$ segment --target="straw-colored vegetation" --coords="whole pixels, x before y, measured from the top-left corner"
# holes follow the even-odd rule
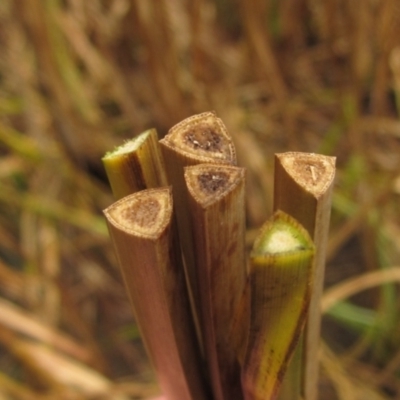
[[[400,398],[400,272],[400,6],[398,0],[347,1],[343,0],[236,0],[169,0],[151,1],[129,0],[36,0],[24,1],[0,0],[0,8],[0,356],[0,399],[140,399],[150,397],[158,390],[142,346],[107,233],[106,224],[101,211],[113,202],[101,159],[107,151],[142,132],[155,127],[162,136],[178,121],[203,111],[216,110],[233,137],[240,165],[247,168],[246,202],[249,244],[254,240],[254,233],[272,212],[273,154],[289,151],[305,151],[337,156],[337,174],[328,247],[322,337],[320,386],[323,400],[381,399]]]

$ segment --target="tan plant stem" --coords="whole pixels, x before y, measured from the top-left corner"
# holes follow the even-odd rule
[[[158,142],[157,133],[155,129],[150,129],[130,140],[118,147],[113,151],[106,154],[102,159],[111,187],[114,196],[117,200],[123,197],[136,192],[140,190],[165,186],[167,183],[164,164]]]
[[[307,232],[298,222],[285,213],[278,211],[273,216],[271,220],[264,224],[254,244],[251,256],[250,279],[250,325],[246,353],[243,365],[242,378],[242,384],[246,400],[277,400],[280,387],[295,348],[301,337],[302,330],[306,321],[310,297],[314,248],[312,241]]]
[[[223,123],[214,112],[206,112],[188,118],[171,128],[167,135],[160,141],[162,152],[164,156],[168,181],[173,187],[175,206],[185,267],[186,277],[188,284],[191,303],[199,340],[202,346],[199,321],[200,307],[199,294],[197,286],[197,276],[195,270],[194,250],[191,225],[188,208],[188,204],[184,179],[184,167],[203,163],[236,164],[236,154],[233,142]]]
[[[245,256],[245,205],[244,201],[245,173],[243,168],[213,164],[202,164],[185,168],[185,179],[188,191],[189,209],[192,223],[197,277],[201,305],[201,322],[206,358],[210,373],[213,392],[215,400],[239,400],[243,398],[240,382],[240,369],[234,346],[229,340],[229,335],[236,311],[246,284],[247,278]]]
[[[313,239],[316,249],[314,260],[314,275],[311,302],[302,345],[303,351],[299,350],[301,359],[302,371],[301,383],[287,382],[289,386],[297,385],[293,400],[297,400],[301,394],[305,400],[316,400],[318,384],[318,353],[320,338],[321,309],[320,308],[324,277],[327,241],[331,206],[331,197],[335,172],[335,158],[311,153],[288,152],[276,155],[275,164],[274,210],[281,210],[295,218],[308,232]],[[291,400],[286,396],[284,400]]]
[[[180,252],[177,246],[177,238],[173,220],[172,194],[170,188],[144,190],[123,198],[109,207],[104,212],[107,219],[110,235],[134,310],[137,322],[163,391],[168,399],[197,400],[208,400],[203,382],[201,369],[199,363],[200,356],[190,312]]]

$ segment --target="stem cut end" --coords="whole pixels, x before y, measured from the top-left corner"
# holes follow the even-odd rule
[[[279,255],[283,253],[295,253],[303,251],[314,251],[314,246],[312,240],[306,230],[293,218],[287,214],[279,210],[278,210],[268,222],[262,227],[260,232],[254,243],[254,244],[251,256],[254,258],[261,257],[269,257],[273,255]]]
[[[104,211],[109,222],[124,231],[140,237],[151,239],[157,239],[164,231],[170,221],[172,212],[172,197],[170,188],[162,188],[158,189],[150,189],[141,191],[125,197],[114,203]]]
[[[236,164],[236,154],[233,142],[222,120],[218,118],[214,112],[205,112],[188,118],[182,121],[170,129],[169,133],[160,142],[166,146],[171,148],[199,162],[219,162],[229,164]]]
[[[137,136],[127,141],[121,145],[115,148],[114,150],[107,153],[105,155],[102,159],[104,163],[105,162],[110,161],[115,158],[123,155],[127,155],[137,151],[146,141],[150,134],[153,134],[154,129],[150,129],[143,132]]]
[[[245,172],[243,168],[232,166],[217,164],[201,164],[185,168],[184,174],[187,187],[190,194],[201,206],[206,207],[218,201],[221,197],[225,195],[236,187],[239,181],[243,180]]]
[[[312,153],[288,152],[275,155],[286,171],[293,179],[299,185],[312,194],[317,198],[323,194],[331,184],[335,174],[335,157],[331,157]]]

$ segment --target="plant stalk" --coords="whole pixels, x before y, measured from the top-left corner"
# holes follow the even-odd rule
[[[333,183],[335,174],[335,158],[311,153],[289,152],[275,155],[275,175],[274,210],[281,210],[295,218],[308,232],[313,239],[316,249],[314,260],[314,277],[309,312],[302,345],[304,350],[297,350],[298,354],[295,356],[301,358],[301,382],[288,381],[283,384],[291,386],[290,392],[294,393],[292,399],[287,396],[283,400],[298,400],[301,396],[307,400],[317,400],[318,392],[318,352],[320,340],[321,308],[320,308],[324,277],[327,241],[328,236]],[[287,377],[299,375],[289,372]],[[292,368],[297,368],[295,362]]]
[[[157,133],[155,129],[151,129],[144,132],[120,146],[113,151],[106,154],[102,159],[113,194],[116,200],[140,190],[166,186],[167,182],[164,163],[158,141]]]
[[[172,192],[170,188],[144,190],[123,198],[103,211],[107,219],[110,235],[134,310],[137,322],[149,355],[152,361],[162,389],[168,399],[197,400],[208,400],[203,379],[200,363],[200,354],[191,317],[183,268],[173,218]]]
[[[242,373],[242,384],[245,395],[245,400],[276,400],[286,371],[297,344],[301,338],[301,333],[306,321],[311,292],[312,270],[314,251],[314,245],[306,230],[295,220],[285,213],[278,211],[263,226],[256,240],[251,254],[250,279],[250,323],[247,347]]]
[[[186,275],[192,309],[199,341],[204,351],[203,342],[201,337],[200,318],[200,309],[199,290],[197,284],[197,274],[195,268],[194,248],[191,221],[189,213],[186,189],[184,178],[184,167],[196,165],[201,163],[236,164],[236,154],[233,142],[223,123],[214,112],[206,112],[188,118],[175,125],[160,142],[165,161],[167,176],[169,183],[173,188],[174,199]]]
[[[199,164],[200,165],[185,168],[185,179],[188,191],[189,209],[192,220],[197,278],[201,305],[201,322],[205,351],[215,400],[243,400],[240,382],[240,368],[234,347],[228,339],[235,313],[246,285],[247,277],[245,255],[245,201],[244,197],[245,179],[245,172],[243,168],[213,164]]]

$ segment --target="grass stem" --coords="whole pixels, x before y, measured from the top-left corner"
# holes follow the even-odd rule
[[[314,245],[306,230],[295,220],[285,213],[278,211],[263,226],[254,244],[251,255],[250,278],[250,323],[247,347],[242,373],[242,384],[246,400],[277,400],[282,381],[297,344],[301,339],[301,333],[306,321],[311,292],[312,271],[314,252]]]
[[[189,206],[193,229],[197,277],[201,306],[201,318],[206,358],[208,363],[215,400],[238,400],[243,399],[240,383],[240,369],[234,348],[228,339],[235,312],[245,287],[247,278],[245,256],[245,230],[244,169],[239,167],[210,164],[199,164],[199,165],[185,168],[185,180],[188,188]]]
[[[114,197],[118,199],[141,190],[146,189],[167,186],[164,164],[158,142],[157,133],[155,129],[150,129],[130,140],[118,147],[113,151],[106,154],[102,159],[111,187]]]
[[[112,240],[141,333],[164,393],[168,399],[193,400],[208,400],[199,363],[200,359],[193,323],[190,313],[184,274],[179,249],[176,248],[177,241],[176,232],[173,222],[173,213],[172,194],[169,188],[145,190],[125,197],[112,205],[104,211]]]
[[[206,112],[185,119],[170,129],[168,133],[160,142],[165,161],[168,181],[173,187],[175,206],[187,281],[192,308],[199,340],[203,349],[203,341],[201,337],[200,318],[200,309],[199,290],[197,286],[197,274],[195,268],[194,246],[192,232],[191,219],[189,214],[186,187],[184,179],[184,167],[205,163],[228,164],[232,165],[236,164],[236,153],[234,145],[221,119],[218,118],[214,112]]]
[[[301,396],[308,400],[316,400],[318,391],[318,352],[320,340],[321,308],[321,298],[323,287],[327,242],[329,226],[331,203],[331,197],[335,172],[335,158],[311,153],[288,152],[275,155],[275,166],[274,210],[281,210],[290,215],[302,224],[313,239],[316,249],[314,260],[314,276],[310,308],[304,334],[302,362],[302,378],[293,400],[297,400]],[[298,384],[293,382],[284,383],[291,386]]]

